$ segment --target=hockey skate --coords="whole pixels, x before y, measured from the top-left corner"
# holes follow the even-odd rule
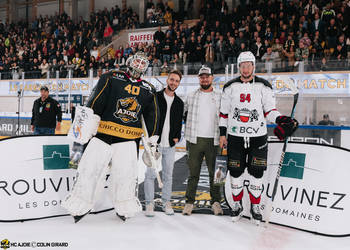
[[[124,223],[126,220],[128,218],[122,215],[118,215],[120,214],[116,213],[117,217],[120,218]]]
[[[236,222],[241,218],[243,210],[242,201],[236,201],[233,203],[233,207],[231,211],[231,218],[233,222]]]
[[[91,210],[88,211],[88,212],[82,215],[74,216],[73,215],[74,221],[75,223],[79,222],[83,217],[90,213]]]
[[[252,222],[256,224],[258,227],[259,225],[262,220],[262,216],[260,210],[259,204],[251,204],[251,209],[250,211],[252,216],[251,218]]]

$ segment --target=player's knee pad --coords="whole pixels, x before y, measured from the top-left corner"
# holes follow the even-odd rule
[[[94,203],[95,203],[99,193],[103,190],[104,182],[108,164],[112,157],[112,147],[99,139],[94,137],[89,143],[85,150],[77,169],[76,179],[72,190],[62,203],[62,206],[68,210],[72,216],[84,214],[93,208]]]
[[[261,195],[263,191],[263,183],[262,185],[263,179],[261,178],[255,178],[254,176],[250,176],[248,189],[250,200],[252,204],[259,204],[261,199]]]
[[[243,173],[244,171],[244,167],[240,161],[241,160],[238,160],[228,159],[228,162],[227,167],[229,172],[232,177],[236,178],[240,177]]]
[[[262,178],[263,174],[267,167],[267,161],[265,158],[261,158],[254,156],[253,156],[251,161],[249,164],[248,169],[248,173],[256,178]]]
[[[111,176],[112,188],[113,203],[117,213],[124,216],[129,217],[142,210],[140,203],[137,197],[137,179],[138,175],[137,158],[137,154],[136,143],[132,141],[125,142],[112,144],[113,153],[112,160]]]

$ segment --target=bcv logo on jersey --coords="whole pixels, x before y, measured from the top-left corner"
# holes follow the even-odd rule
[[[256,134],[258,133],[260,128],[258,127],[255,128],[251,127],[235,127],[235,126],[231,128],[231,130],[233,133],[246,134]]]

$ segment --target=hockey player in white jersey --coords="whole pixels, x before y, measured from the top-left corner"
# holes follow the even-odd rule
[[[220,131],[220,147],[227,146],[228,161],[227,164],[229,173],[228,180],[231,182],[228,189],[225,189],[225,196],[231,209],[231,215],[234,222],[239,219],[243,211],[242,200],[244,190],[243,181],[243,173],[246,167],[250,176],[248,190],[251,206],[250,210],[252,217],[258,224],[262,219],[259,206],[263,189],[262,178],[267,166],[267,120],[277,124],[274,132],[280,140],[283,140],[292,134],[298,127],[298,122],[290,117],[281,115],[277,110],[271,84],[266,80],[255,75],[255,57],[250,51],[240,53],[237,62],[240,72],[240,76],[228,82],[224,85],[220,109],[220,119],[219,123]]]

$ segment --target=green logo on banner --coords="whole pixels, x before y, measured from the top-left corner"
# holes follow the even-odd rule
[[[306,154],[300,153],[286,152],[285,155],[280,176],[286,177],[299,179],[303,179],[303,177],[305,162]]]
[[[63,169],[68,169],[69,167],[69,145],[43,145],[43,160],[44,170]]]

